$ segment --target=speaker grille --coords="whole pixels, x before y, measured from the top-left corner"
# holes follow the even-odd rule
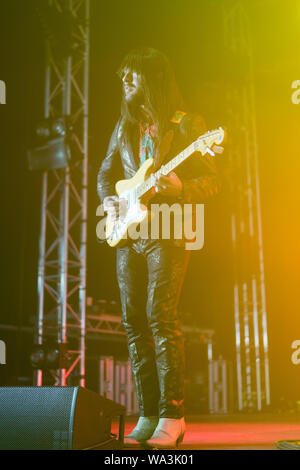
[[[75,402],[78,389],[75,387],[4,387],[0,389],[0,449],[65,449],[72,448],[72,431]]]

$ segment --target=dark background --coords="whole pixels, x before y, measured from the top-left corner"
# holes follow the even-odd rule
[[[300,78],[299,51],[300,6],[297,0],[281,2],[248,0],[243,2],[252,34],[255,83],[259,163],[270,356],[272,404],[277,406],[282,399],[294,401],[300,398],[300,367],[291,363],[291,342],[300,338],[299,263],[299,163],[300,107],[291,103],[291,82]],[[91,35],[89,161],[89,201],[88,296],[99,299],[119,300],[115,274],[115,251],[96,243],[95,231],[96,223],[95,211],[97,206],[96,179],[98,169],[107,147],[109,138],[119,114],[121,91],[116,71],[123,57],[132,47],[149,45],[165,52],[173,65],[180,86],[189,108],[203,114],[210,129],[222,124],[225,102],[222,85],[224,73],[222,55],[223,36],[221,6],[230,7],[231,1],[170,0],[142,2],[136,0],[108,2],[93,0],[91,12]],[[40,175],[28,171],[25,153],[33,126],[43,116],[44,37],[31,0],[0,1],[1,34],[0,78],[7,84],[7,104],[0,107],[1,125],[2,212],[1,249],[2,272],[0,324],[28,325],[37,312],[37,293],[36,289],[40,204]],[[205,248],[194,254],[183,289],[181,309],[192,324],[216,329],[216,352],[228,359],[235,359],[230,230],[226,190],[206,207]],[[6,366],[0,366],[1,382],[9,381],[12,375],[20,375],[26,360],[27,340],[19,335],[17,343],[11,335]],[[0,330],[0,340],[6,334]]]

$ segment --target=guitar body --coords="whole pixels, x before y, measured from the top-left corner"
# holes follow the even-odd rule
[[[127,202],[127,206],[126,213],[116,221],[112,220],[111,216],[107,216],[106,229],[107,243],[112,247],[118,247],[122,246],[126,243],[128,232],[131,234],[138,225],[148,217],[148,209],[140,201],[136,196],[136,190],[149,176],[153,170],[153,159],[147,159],[132,178],[121,180],[116,183],[116,192],[119,198],[125,199]]]

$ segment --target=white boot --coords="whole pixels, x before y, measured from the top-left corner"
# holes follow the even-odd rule
[[[156,416],[152,417],[140,417],[135,427],[130,434],[124,437],[124,447],[131,448],[140,447],[140,444],[146,441],[151,437],[157,426],[159,418]]]
[[[165,448],[176,448],[182,441],[184,436],[185,430],[185,423],[184,418],[179,419],[165,418],[160,418],[157,426],[151,438],[147,440],[147,445],[153,448],[158,448],[156,449]]]

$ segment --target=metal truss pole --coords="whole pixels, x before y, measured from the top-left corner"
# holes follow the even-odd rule
[[[72,23],[72,38],[69,54],[63,58],[55,51],[50,39],[47,44],[48,54],[46,69],[45,98],[45,117],[59,117],[63,115],[70,116],[72,131],[71,156],[68,168],[44,172],[43,176],[41,220],[38,273],[38,321],[36,337],[38,344],[43,344],[47,338],[55,336],[59,344],[67,344],[68,366],[51,372],[55,380],[55,385],[68,385],[71,374],[81,386],[85,386],[86,289],[87,202],[88,166],[88,119],[89,67],[89,18],[90,4],[89,0],[48,0],[48,5],[62,14],[67,11]],[[40,387],[43,383],[43,372],[39,370],[36,377],[36,382]],[[74,342],[74,332],[77,340]]]
[[[238,399],[238,410],[248,409],[261,410],[270,403],[268,344],[264,274],[263,246],[262,238],[257,150],[252,50],[247,16],[241,1],[235,1],[231,7],[223,10],[226,62],[228,73],[226,88],[227,123],[230,134],[229,148],[231,172],[231,217],[235,280],[234,289],[234,304],[236,343],[236,356]]]

